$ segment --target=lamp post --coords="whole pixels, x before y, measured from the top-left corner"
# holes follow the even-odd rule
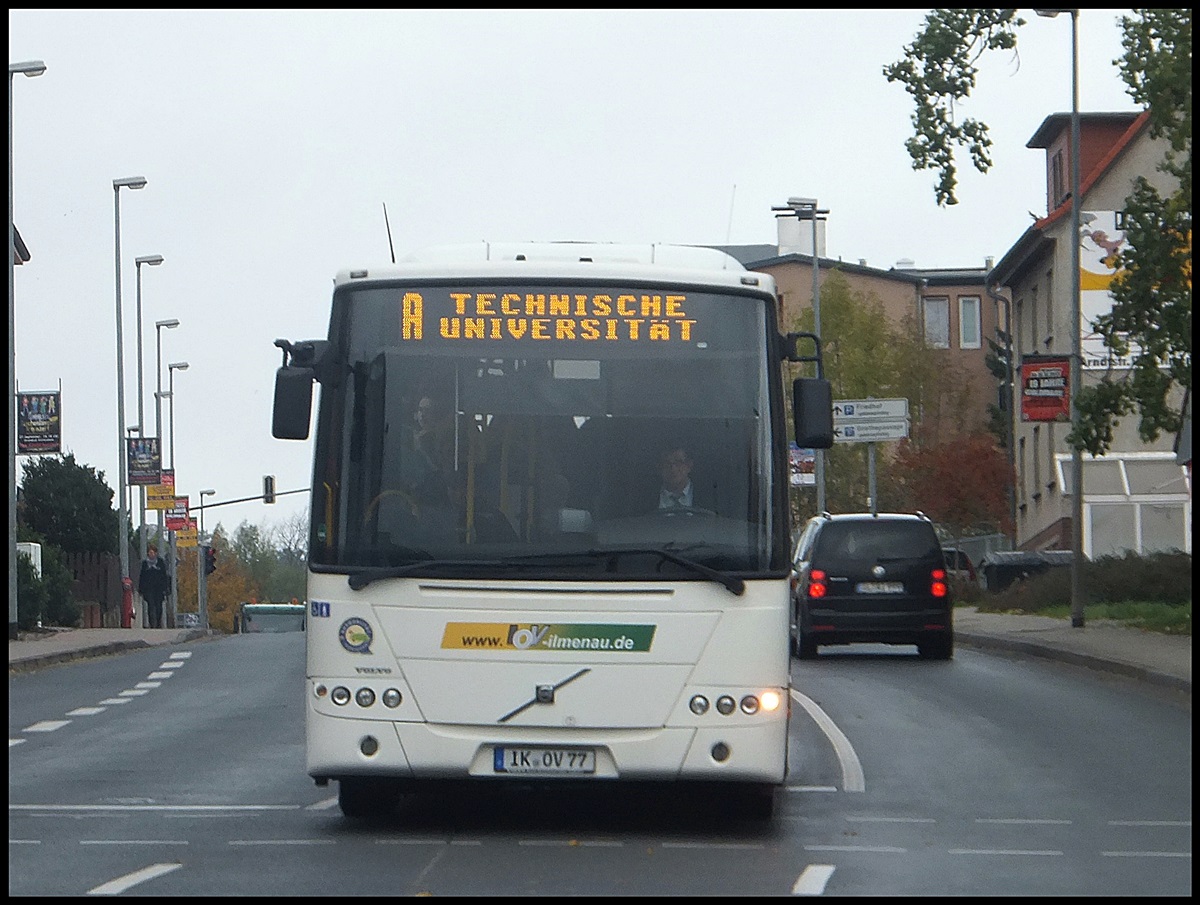
[[[787,213],[802,221],[809,220],[812,224],[812,291],[814,318],[814,333],[820,343],[821,333],[820,299],[819,294],[819,267],[818,222],[825,220],[830,211],[820,209],[816,198],[789,197],[786,207],[773,207],[774,211]],[[824,450],[816,449],[814,453],[814,468],[817,491],[817,512],[823,512],[826,508],[825,491]]]
[[[171,531],[170,536],[171,558],[171,596],[170,611],[168,615],[168,625],[172,628],[176,627],[176,620],[178,596],[178,554],[176,538],[176,531]],[[189,366],[187,361],[168,363],[168,381],[169,389],[164,395],[171,400],[169,419],[170,445],[170,468],[173,473],[175,469],[174,456],[174,408],[173,377],[175,370],[186,370]]]
[[[154,266],[160,265],[163,261],[161,254],[135,257],[136,283],[137,362],[137,393],[139,437],[144,437],[144,406],[143,361],[142,290],[141,268],[143,264]],[[141,559],[146,559],[147,545],[145,515],[146,507],[145,485],[139,485],[140,509],[139,513],[140,535],[139,551]]]
[[[127,461],[124,431],[125,421],[122,316],[120,239],[120,188],[143,189],[147,182],[144,177],[136,176],[113,179],[114,197],[115,250],[117,392],[120,456],[117,469],[119,486],[118,545],[122,583],[130,577],[128,541],[128,514],[125,503]]]
[[[168,363],[168,390],[165,395],[171,400],[169,419],[170,449],[170,467],[173,472],[175,467],[174,458],[175,445],[174,436],[174,408],[173,377],[175,370],[188,370],[189,364],[187,361]]]
[[[16,397],[15,356],[15,231],[13,205],[13,87],[14,75],[19,73],[31,78],[42,75],[47,68],[41,60],[35,60],[9,64],[9,211],[10,239],[8,244],[9,258],[9,384],[8,399],[11,406]],[[9,640],[16,640],[18,621],[18,590],[16,541],[17,535],[16,426],[15,413],[9,413],[9,511],[8,515],[9,557]]]
[[[155,399],[156,433],[159,442],[160,460],[165,449],[165,445],[163,441],[161,404],[162,394],[162,388],[161,373],[162,369],[161,354],[161,341],[162,329],[172,329],[178,327],[180,323],[178,319],[166,319],[155,322],[156,334],[156,386]],[[160,546],[162,543],[164,526],[163,521],[163,512],[160,508],[157,512],[158,535]]]
[[[1071,219],[1070,227],[1072,304],[1071,308],[1072,346],[1070,369],[1070,389],[1073,432],[1078,433],[1082,421],[1078,401],[1082,377],[1082,321],[1080,255],[1080,224],[1082,199],[1080,195],[1080,141],[1078,23],[1079,9],[1034,9],[1039,16],[1053,18],[1062,12],[1071,16],[1072,94],[1070,153],[1071,185]],[[1078,445],[1072,445],[1072,500],[1071,621],[1073,627],[1084,628],[1085,622],[1082,582],[1083,538],[1083,471],[1082,450]]]
[[[205,536],[204,521],[204,497],[211,495],[215,495],[216,489],[206,489],[200,491],[200,512],[199,519],[200,539],[203,540]]]

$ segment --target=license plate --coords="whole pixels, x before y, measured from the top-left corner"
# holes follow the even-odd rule
[[[494,748],[494,772],[512,774],[591,774],[595,772],[595,751],[591,749],[529,747],[498,747]]]
[[[904,592],[904,586],[902,582],[859,582],[856,587],[857,593],[868,594],[900,594]]]

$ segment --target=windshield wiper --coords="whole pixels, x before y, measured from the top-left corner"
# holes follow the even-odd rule
[[[661,547],[631,547],[629,548],[609,548],[534,554],[516,558],[525,561],[569,560],[580,557],[592,559],[617,558],[628,555],[652,555],[681,566],[686,569],[720,584],[736,595],[741,596],[745,589],[745,583],[743,579],[725,573]]]
[[[650,547],[646,548],[635,548],[594,549],[565,552],[534,554],[505,558],[501,560],[481,560],[427,559],[398,566],[367,569],[348,576],[348,583],[352,590],[359,590],[378,580],[409,575],[431,568],[454,566],[509,568],[525,563],[571,560],[583,557],[591,560],[610,558],[614,559],[628,555],[652,555],[673,563],[722,585],[733,594],[740,596],[744,593],[745,583],[743,579],[727,574],[663,548]]]

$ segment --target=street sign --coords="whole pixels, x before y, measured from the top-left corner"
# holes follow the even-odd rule
[[[905,419],[856,421],[851,423],[842,422],[834,424],[834,442],[839,443],[866,442],[877,442],[904,439],[909,435],[909,422]]]
[[[175,497],[173,507],[165,513],[164,520],[165,526],[168,530],[177,531],[186,528],[188,520],[189,497]]]
[[[904,398],[833,400],[833,414],[835,423],[883,420],[908,419],[908,400]]]

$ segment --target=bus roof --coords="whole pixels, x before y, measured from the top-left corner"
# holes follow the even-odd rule
[[[680,245],[567,242],[545,242],[537,243],[483,243],[435,246],[409,254],[399,263],[367,268],[341,270],[335,280],[335,287],[358,281],[385,281],[398,279],[459,277],[468,278],[529,278],[574,280],[592,278],[626,280],[666,281],[694,285],[710,285],[765,290],[774,295],[774,279],[767,274],[748,272],[738,260],[718,249]]]

